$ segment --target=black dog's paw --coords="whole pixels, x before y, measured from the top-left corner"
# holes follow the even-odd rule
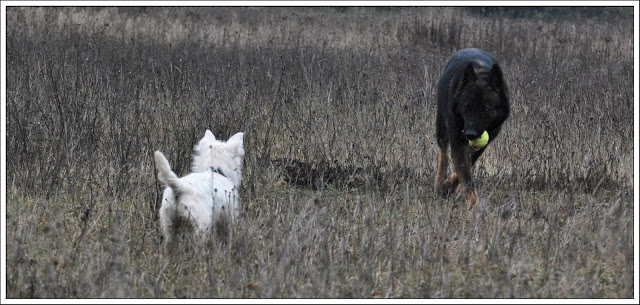
[[[446,184],[446,183],[437,188],[437,193],[442,197],[447,198],[456,192],[453,190],[455,189],[455,185],[451,184]]]

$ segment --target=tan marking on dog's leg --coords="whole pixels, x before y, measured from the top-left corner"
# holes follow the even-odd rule
[[[468,188],[465,192],[465,197],[468,207],[469,210],[474,206],[477,201],[477,193],[475,189],[471,190],[468,190]]]
[[[463,184],[460,183],[460,185],[459,183],[456,189],[456,194],[461,194],[463,191]]]
[[[447,196],[454,192],[454,188],[459,185],[459,176],[455,173],[453,173],[450,177],[443,182],[438,190],[442,196]]]
[[[444,182],[443,189],[444,190],[448,191],[446,192],[451,192],[455,186],[457,186],[459,182],[459,176],[456,174],[458,173],[454,173]]]
[[[443,189],[443,184],[446,177],[446,175],[448,167],[448,157],[446,149],[439,148],[439,154],[438,167],[435,184],[435,188],[436,192],[441,192]]]

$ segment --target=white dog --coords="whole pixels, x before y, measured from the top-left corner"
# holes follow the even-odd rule
[[[241,169],[244,153],[242,132],[235,134],[227,142],[217,141],[211,131],[207,130],[204,136],[195,147],[195,154],[193,160],[192,173],[180,178],[172,171],[167,160],[161,152],[155,151],[155,161],[159,180],[166,185],[163,195],[162,204],[159,213],[164,236],[168,248],[175,239],[176,230],[179,223],[185,221],[193,226],[194,234],[204,243],[214,227],[224,221],[234,222],[239,213],[238,187],[240,186],[242,176]]]

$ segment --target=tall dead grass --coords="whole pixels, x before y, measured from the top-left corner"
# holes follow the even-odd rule
[[[9,298],[132,297],[242,297],[279,298],[283,297],[540,298],[628,298],[633,294],[632,111],[633,107],[632,24],[629,14],[607,24],[585,19],[551,21],[533,18],[483,17],[460,8],[98,8],[12,7],[7,10],[7,287]],[[473,172],[483,199],[471,213],[451,208],[459,198],[440,198],[432,193],[436,148],[434,138],[435,84],[448,57],[457,49],[474,46],[491,51],[503,65],[512,101],[512,115]],[[156,217],[161,188],[155,179],[152,151],[162,149],[179,175],[188,173],[193,144],[207,127],[222,139],[244,130],[247,153],[241,194],[243,214],[230,243],[199,249],[185,241],[179,261],[163,255]]]

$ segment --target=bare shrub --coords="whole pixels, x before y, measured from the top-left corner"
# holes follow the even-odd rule
[[[257,298],[304,297],[345,298],[397,297],[426,298],[630,298],[633,294],[633,111],[633,15],[623,14],[609,23],[577,16],[563,19],[481,14],[462,8],[162,8],[8,7],[7,12],[7,297],[12,298],[87,298],[122,297]],[[471,212],[450,209],[459,198],[440,199],[431,192],[435,169],[435,84],[448,57],[457,49],[472,46],[488,50],[501,61],[512,99],[512,115],[474,170],[481,201]],[[245,131],[245,156],[241,219],[230,231],[229,242],[198,248],[183,242],[181,261],[163,256],[157,214],[161,188],[155,177],[152,152],[161,147],[178,175],[187,174],[194,141],[208,128],[224,139],[239,130]]]

